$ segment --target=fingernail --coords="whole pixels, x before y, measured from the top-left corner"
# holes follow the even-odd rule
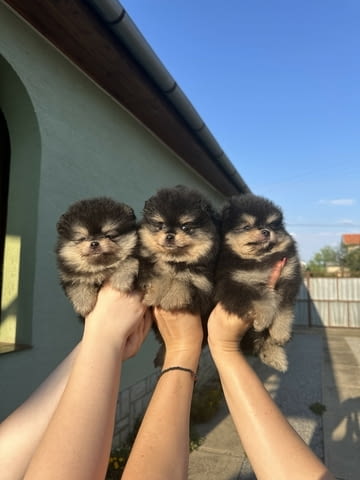
[[[282,260],[282,266],[285,266],[287,262],[287,257],[284,257]]]

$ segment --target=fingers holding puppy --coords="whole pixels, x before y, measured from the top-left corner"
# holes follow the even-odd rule
[[[151,311],[147,309],[144,314],[142,319],[135,329],[127,338],[124,347],[122,357],[123,360],[126,360],[136,355],[140,349],[143,343],[149,332],[153,321]]]
[[[238,351],[241,339],[250,327],[252,322],[248,321],[247,316],[243,318],[227,311],[220,302],[218,303],[210,314],[208,321],[208,343],[211,350],[212,351],[218,350],[226,352]]]
[[[278,281],[281,275],[282,271],[285,266],[287,262],[287,258],[285,256],[283,259],[277,262],[276,263],[273,268],[270,274],[268,281],[268,286],[273,289],[275,289]]]
[[[208,324],[208,339],[209,347],[214,350],[219,349],[224,352],[229,351],[238,351],[241,340],[253,323],[251,312],[248,315],[241,317],[233,313],[228,312],[221,303],[218,303],[213,310],[209,317]],[[275,289],[283,269],[286,264],[286,257],[280,261],[276,263],[271,272],[268,281],[268,288]]]
[[[132,337],[131,345],[133,345],[135,336],[139,337],[141,332],[147,333],[146,329],[150,320],[144,320],[147,307],[142,302],[142,295],[137,292],[125,293],[113,288],[110,284],[105,284],[99,291],[94,309],[89,313],[85,319],[85,335],[92,335],[99,342],[103,341],[106,345],[112,345],[128,358],[134,351],[133,347],[128,352],[124,354],[124,350]],[[143,342],[146,335],[142,339]]]

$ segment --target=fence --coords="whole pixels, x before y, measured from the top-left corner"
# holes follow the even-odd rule
[[[360,328],[360,278],[323,278],[305,277],[297,297],[295,312],[295,325],[334,327],[347,327]]]

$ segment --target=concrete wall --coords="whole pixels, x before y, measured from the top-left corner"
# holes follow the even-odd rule
[[[11,142],[11,171],[7,236],[18,236],[21,246],[18,296],[13,305],[19,329],[23,332],[21,341],[32,345],[31,349],[0,356],[0,372],[1,392],[0,419],[24,400],[27,396],[77,342],[81,335],[81,327],[58,284],[54,253],[56,220],[69,204],[79,199],[106,194],[131,205],[138,215],[146,199],[160,187],[183,183],[200,189],[216,203],[222,202],[222,197],[189,168],[124,109],[99,88],[61,54],[0,2],[0,106],[7,120]],[[151,337],[138,356],[126,364],[122,384],[125,389],[145,378],[153,375],[152,359],[157,346]]]

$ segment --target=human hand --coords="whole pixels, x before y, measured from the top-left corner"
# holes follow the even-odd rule
[[[168,363],[185,362],[181,365],[190,368],[196,368],[200,353],[203,337],[203,332],[200,315],[191,313],[184,311],[166,311],[159,307],[154,307],[153,314],[158,328],[165,345],[166,350],[164,368]],[[187,364],[196,362],[195,367]]]
[[[252,317],[247,314],[246,318],[242,318],[234,314],[227,312],[221,304],[217,304],[209,317],[208,324],[208,341],[210,349],[214,350],[219,350],[224,352],[231,351],[238,351],[240,342],[242,338],[253,323],[248,319]],[[276,263],[271,272],[268,281],[269,288],[274,289],[276,288],[276,284],[286,263],[286,257]]]
[[[153,320],[152,315],[150,310],[146,310],[143,316],[143,318],[132,333],[127,337],[123,352],[122,359],[124,361],[136,355],[140,348],[143,342],[147,336],[151,326]]]
[[[105,342],[109,347],[113,346],[120,352],[123,359],[128,358],[134,354],[136,349],[135,346],[139,347],[146,335],[150,327],[150,321],[148,316],[144,317],[147,308],[142,302],[142,297],[139,292],[125,293],[115,289],[107,283],[99,290],[97,301],[94,308],[85,319],[85,329],[84,334],[94,336],[98,342]]]
[[[287,261],[287,259],[285,256],[282,260],[277,262],[273,268],[270,274],[268,281],[268,286],[273,289],[275,289],[278,281],[280,277],[282,270],[285,266]]]
[[[219,351],[228,352],[239,351],[239,344],[246,331],[251,327],[252,322],[246,319],[249,317],[242,318],[225,310],[222,304],[218,303],[210,314],[208,321],[208,341],[209,347],[212,352]]]

